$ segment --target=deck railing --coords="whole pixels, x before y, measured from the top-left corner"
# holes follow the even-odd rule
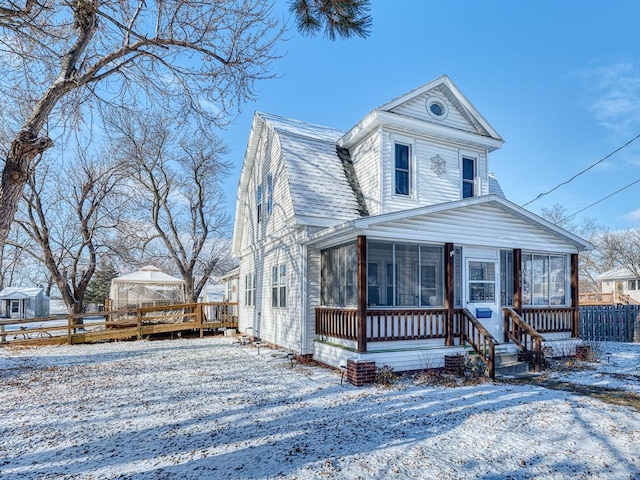
[[[202,337],[205,330],[223,327],[237,327],[237,303],[224,302],[207,304],[198,303],[150,307],[112,311],[90,312],[41,318],[21,319],[0,319],[0,344],[18,342],[26,344],[72,344],[135,338],[140,339],[149,335],[190,330],[197,330]],[[214,316],[207,318],[203,314],[203,307],[213,307]]]
[[[461,344],[468,343],[483,360],[488,368],[488,374],[491,379],[495,378],[495,346],[498,342],[494,338],[478,320],[466,309],[461,309],[456,311],[456,316],[458,317],[461,331]]]
[[[533,357],[534,367],[535,371],[540,371],[543,366],[543,361],[542,342],[544,342],[545,338],[523,320],[517,312],[510,308],[503,308],[504,326],[504,332],[506,337],[519,347],[523,351],[531,353]]]
[[[595,292],[593,293],[580,293],[578,302],[580,306],[587,305],[610,305],[614,304],[614,293],[607,293]]]
[[[570,307],[528,307],[522,309],[522,319],[535,330],[540,333],[568,332],[572,332],[573,313],[575,309]]]

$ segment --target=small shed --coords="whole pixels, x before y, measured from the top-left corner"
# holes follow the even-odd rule
[[[112,279],[109,296],[111,309],[115,310],[167,305],[182,304],[186,302],[185,284],[183,280],[164,273],[154,266],[146,266],[135,272]]]
[[[50,301],[43,288],[37,287],[8,287],[0,291],[0,316],[7,318],[21,319],[26,318],[32,318],[47,317],[49,314]]]

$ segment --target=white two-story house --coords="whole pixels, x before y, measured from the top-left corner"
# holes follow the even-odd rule
[[[496,350],[539,350],[545,335],[577,336],[578,252],[591,247],[589,243],[507,200],[488,166],[489,154],[502,146],[503,139],[447,76],[443,76],[374,109],[350,130],[344,131],[264,113],[255,113],[239,184],[232,253],[239,258],[240,329],[250,335],[329,365],[388,365],[399,371],[442,365],[444,357],[474,348],[492,368]]]

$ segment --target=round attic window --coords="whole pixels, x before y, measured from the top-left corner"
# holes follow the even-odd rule
[[[432,118],[439,120],[443,120],[447,117],[448,111],[446,104],[443,100],[437,97],[429,97],[426,101],[426,107],[427,111]]]

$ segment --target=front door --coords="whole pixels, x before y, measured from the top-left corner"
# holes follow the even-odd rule
[[[467,257],[466,262],[466,287],[465,291],[466,301],[466,307],[481,323],[491,334],[496,340],[501,341],[502,335],[502,324],[498,301],[499,295],[499,287],[497,271],[498,263],[497,258],[493,257]]]
[[[21,304],[20,300],[10,300],[10,304],[9,315],[10,318],[21,318]]]

